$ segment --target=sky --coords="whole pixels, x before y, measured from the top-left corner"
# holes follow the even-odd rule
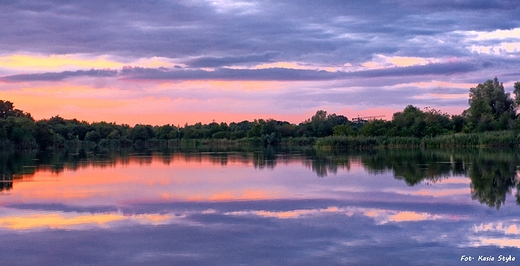
[[[430,107],[452,114],[459,114],[468,107],[468,89],[497,76],[509,92],[520,78],[520,2],[513,0],[434,0],[412,1],[399,0],[345,1],[330,0],[316,1],[299,0],[275,1],[190,0],[124,1],[6,1],[0,3],[0,36],[0,99],[14,102],[16,108],[29,112],[36,119],[43,119],[58,115],[68,119],[76,118],[90,122],[101,121],[130,124],[175,125],[216,122],[232,122],[271,118],[299,124],[320,109],[352,118],[359,116],[382,116],[387,120],[410,104],[421,108]]]

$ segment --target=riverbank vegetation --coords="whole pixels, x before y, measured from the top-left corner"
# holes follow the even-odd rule
[[[250,121],[233,122],[229,124],[213,122],[208,124],[197,123],[192,125],[176,126],[172,124],[157,126],[142,124],[131,125],[102,122],[89,123],[75,119],[67,119],[57,116],[36,121],[30,114],[15,108],[13,102],[0,100],[0,150],[30,150],[60,148],[72,145],[84,145],[96,147],[113,148],[134,147],[141,148],[194,146],[201,145],[248,146],[260,145],[283,146],[314,145],[321,148],[340,149],[344,148],[357,149],[372,147],[456,147],[479,146],[508,146],[517,147],[520,143],[520,117],[515,112],[520,103],[520,82],[514,83],[514,98],[504,90],[503,84],[495,77],[469,90],[469,108],[459,115],[451,115],[430,107],[422,109],[412,105],[406,106],[403,111],[395,113],[391,120],[365,120],[361,119],[351,120],[342,115],[330,114],[322,110],[317,111],[312,117],[298,124],[270,119],[258,119]]]

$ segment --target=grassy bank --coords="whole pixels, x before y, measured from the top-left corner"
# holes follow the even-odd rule
[[[376,148],[453,148],[476,147],[480,148],[487,147],[508,147],[515,148],[520,147],[520,133],[513,131],[492,131],[490,132],[465,134],[461,133],[442,135],[434,137],[417,138],[413,137],[361,136],[331,136],[319,138],[313,137],[299,137],[281,138],[275,143],[269,144],[262,138],[257,137],[232,140],[224,139],[180,139],[160,140],[156,139],[131,141],[127,139],[103,139],[97,143],[88,141],[80,141],[76,140],[66,141],[48,148],[55,150],[74,148],[85,148],[90,149],[113,150],[132,148],[139,150],[204,150],[208,151],[215,150],[227,150],[256,149],[260,147],[269,146],[284,148],[307,147],[313,147],[318,149],[339,150],[358,150]],[[37,145],[26,145],[18,146],[9,140],[0,141],[0,151],[29,150],[38,150]]]
[[[332,136],[317,139],[313,146],[322,149],[353,149],[376,148],[380,147],[389,148],[416,148],[420,147],[437,148],[479,147],[520,147],[520,137],[519,133],[512,131],[492,131],[494,132],[475,133],[469,134],[461,133],[422,138],[408,137],[391,137],[381,136],[375,137],[353,136]]]

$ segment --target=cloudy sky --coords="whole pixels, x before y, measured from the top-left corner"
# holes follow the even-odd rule
[[[0,1],[0,4],[0,75],[0,99],[14,101],[15,107],[31,113],[37,119],[48,118],[55,115],[82,120],[137,124],[173,124],[241,121],[245,119],[270,118],[299,123],[321,109],[350,117],[384,114],[387,119],[410,103],[421,108],[432,107],[455,115],[467,108],[469,88],[497,76],[509,92],[520,78],[520,2],[512,0],[455,0],[305,1],[192,0],[122,1],[26,1]]]

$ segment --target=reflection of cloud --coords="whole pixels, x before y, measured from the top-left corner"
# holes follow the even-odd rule
[[[520,239],[502,238],[478,238],[473,244],[473,246],[479,247],[480,246],[489,246],[489,245],[502,247],[500,248],[511,247],[520,248]]]
[[[457,217],[444,215],[432,214],[425,212],[404,211],[400,211],[379,209],[364,209],[366,210],[359,209],[365,216],[372,218],[378,222],[378,224],[385,224],[389,222],[414,222],[430,220],[458,220],[461,218]]]
[[[434,217],[426,213],[421,213],[405,211],[406,212],[398,212],[397,214],[393,215],[389,218],[389,221],[396,222],[416,221],[432,220],[429,218]]]
[[[506,225],[505,225],[501,222],[497,222],[499,223],[491,223],[476,225],[472,228],[476,233],[483,232],[497,232],[505,234],[514,234],[516,235],[520,234],[520,232],[516,224]]]
[[[472,192],[470,188],[462,188],[460,189],[448,189],[433,191],[435,190],[421,190],[411,193],[411,195],[426,196],[441,197],[457,195],[466,195]]]
[[[203,195],[199,194],[190,196],[188,198],[189,201],[225,201],[248,200],[261,200],[270,199],[275,197],[271,191],[271,193],[263,190],[247,189],[243,191],[224,191],[209,195]],[[178,195],[171,195],[166,193],[162,195],[161,194],[161,198],[169,200],[169,199],[173,199],[178,198]]]
[[[226,213],[228,215],[256,215],[261,217],[274,218],[282,219],[299,218],[304,216],[315,215],[322,213],[336,213],[341,210],[337,207],[332,207],[334,206],[320,209],[303,209],[287,211],[267,211],[263,210],[257,211],[238,211]]]
[[[120,213],[99,213],[93,214],[77,213],[49,212],[24,212],[9,216],[0,217],[0,228],[15,230],[44,229],[44,228],[63,229],[79,229],[88,226],[96,226],[103,227],[111,223],[123,221],[128,221],[140,224],[150,224],[154,225],[165,224],[169,224],[174,216],[170,214],[143,214],[126,216]]]
[[[266,191],[260,190],[247,190],[242,192],[240,196],[235,196],[235,194],[231,192],[225,192],[219,193],[209,196],[208,200],[212,201],[216,201],[235,200],[249,200],[262,199],[266,199],[270,198],[268,193]]]
[[[483,223],[473,226],[474,237],[470,237],[471,242],[471,246],[477,247],[484,246],[497,246],[503,248],[507,247],[511,247],[520,248],[520,239],[517,238],[520,235],[520,231],[517,224],[509,222],[491,222],[487,223]]]
[[[356,214],[359,214],[373,219],[380,225],[392,222],[396,223],[403,222],[414,222],[430,220],[457,220],[461,219],[452,215],[445,215],[431,214],[426,212],[400,211],[379,209],[367,208],[351,207],[339,208],[334,206],[330,206],[326,208],[308,209],[301,209],[286,211],[268,211],[264,210],[254,211],[238,211],[225,213],[228,215],[254,215],[262,217],[275,218],[281,219],[300,218],[328,213],[343,214],[349,216]]]
[[[123,216],[112,214],[104,214],[84,215],[72,216],[52,213],[50,214],[33,214],[21,216],[4,217],[0,218],[0,227],[15,230],[23,230],[39,228],[67,228],[84,225],[95,225],[102,226],[108,223],[123,220]]]

